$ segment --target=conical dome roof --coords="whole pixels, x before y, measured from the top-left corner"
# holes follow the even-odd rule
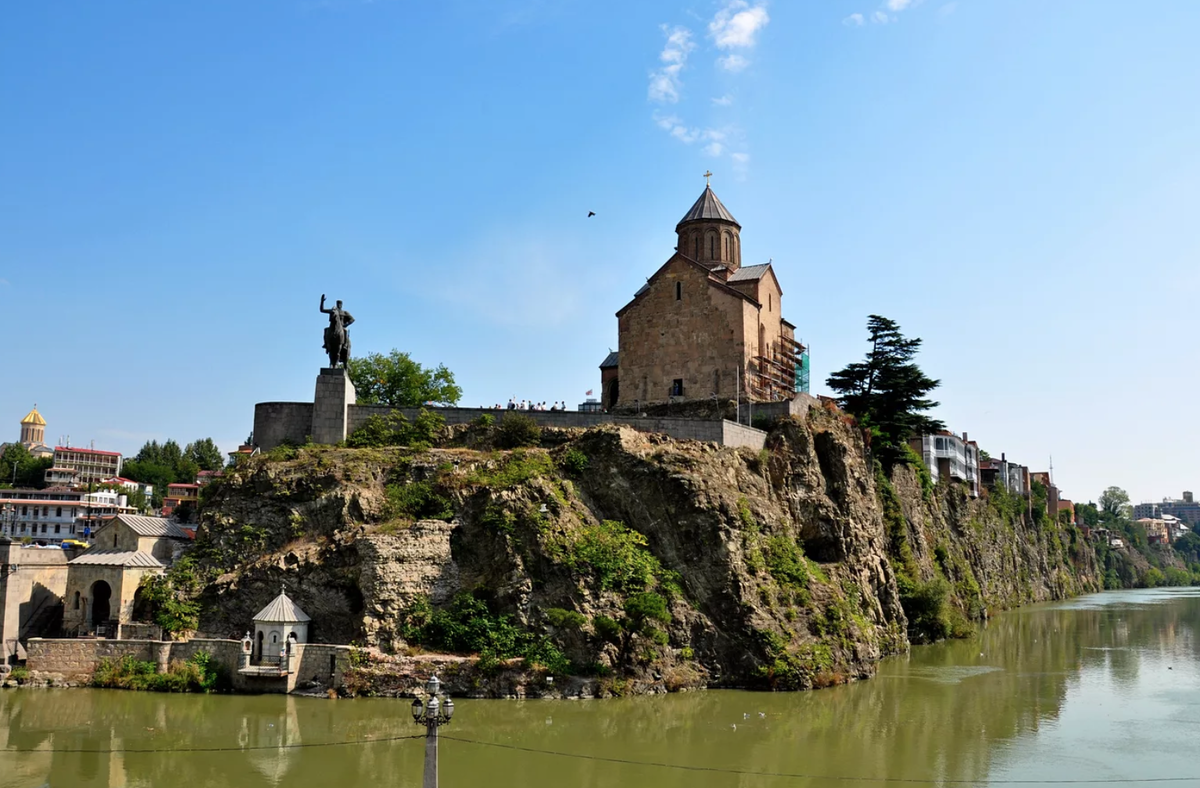
[[[695,221],[723,221],[731,223],[741,228],[736,220],[720,201],[712,190],[710,186],[707,186],[704,192],[680,221],[679,225]]]
[[[21,425],[28,425],[45,427],[47,424],[43,417],[40,414],[35,406],[21,421]]]
[[[275,623],[302,623],[311,621],[309,616],[285,594],[281,592],[276,598],[252,618],[254,622]]]

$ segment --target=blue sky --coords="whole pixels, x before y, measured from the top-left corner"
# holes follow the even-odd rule
[[[1114,483],[1147,500],[1200,486],[1195,300],[1200,292],[1200,50],[1195,45],[1200,5],[1189,0],[799,0],[698,2],[230,0],[185,3],[64,1],[14,4],[0,33],[0,306],[9,340],[0,404],[15,438],[19,419],[36,401],[53,436],[132,453],[147,439],[212,437],[229,449],[249,433],[255,401],[309,399],[322,361],[320,293],[342,300],[358,321],[351,331],[356,353],[397,348],[454,370],[470,406],[522,398],[576,402],[598,384],[597,364],[617,342],[615,312],[672,252],[675,224],[703,188],[702,172],[743,226],[744,263],[773,259],[784,289],[784,311],[812,348],[814,383],[863,353],[865,316],[883,313],[926,342],[920,362],[941,381],[939,416],[989,449],[1043,470],[1051,458],[1065,495],[1085,501]]]

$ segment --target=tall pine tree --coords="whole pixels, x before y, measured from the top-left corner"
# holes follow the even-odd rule
[[[913,361],[923,340],[905,338],[894,321],[877,315],[868,317],[868,329],[871,348],[863,362],[852,363],[829,377],[825,383],[838,394],[838,401],[842,408],[855,415],[872,434],[872,453],[888,468],[905,455],[904,445],[911,436],[945,429],[943,423],[923,414],[939,404],[926,396],[941,383],[926,376]]]

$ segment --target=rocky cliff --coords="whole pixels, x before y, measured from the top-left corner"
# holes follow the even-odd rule
[[[670,439],[621,427],[543,435],[538,447],[497,451],[493,425],[457,430],[429,449],[284,448],[246,462],[207,491],[194,556],[180,571],[200,579],[201,631],[238,637],[282,583],[312,618],[312,640],[359,643],[379,654],[405,654],[418,650],[474,650],[499,663],[517,654],[556,673],[586,674],[645,691],[708,685],[807,689],[870,676],[879,658],[906,649],[910,642],[964,634],[990,610],[1098,589],[1095,555],[1070,529],[1035,525],[1020,499],[970,500],[959,487],[922,485],[919,469],[901,468],[888,479],[870,461],[852,419],[820,407],[775,425],[762,453]]]

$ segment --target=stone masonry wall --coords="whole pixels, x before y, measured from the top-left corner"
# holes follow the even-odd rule
[[[24,547],[16,543],[0,546],[0,563],[10,567],[9,571],[0,572],[0,661],[6,662],[19,653],[18,641],[43,633],[31,630],[52,619],[50,608],[58,607],[65,594],[68,574],[67,561],[75,554],[68,551]]]
[[[156,661],[157,652],[152,641],[88,639],[74,639],[52,640],[36,638],[28,640],[26,667],[32,672],[60,674],[70,680],[88,680],[103,658],[118,660],[127,655],[142,661]]]
[[[103,659],[118,660],[128,656],[136,660],[154,662],[159,672],[165,671],[171,662],[177,660],[186,661],[201,651],[209,653],[216,663],[223,665],[231,676],[234,690],[246,692],[267,692],[292,691],[299,684],[314,680],[328,687],[341,687],[344,674],[349,668],[351,648],[347,646],[316,644],[297,644],[293,672],[287,679],[267,679],[239,674],[242,644],[236,640],[199,638],[183,641],[114,640],[100,639],[36,639],[29,640],[27,666],[32,673],[57,675],[68,681],[88,682]]]
[[[761,449],[765,444],[766,432],[742,426],[744,431],[728,431],[728,427],[740,426],[730,422],[690,418],[614,416],[610,414],[569,411],[516,411],[533,419],[541,426],[557,428],[587,428],[608,424],[623,424],[645,432],[662,433],[678,440],[696,440]],[[469,424],[485,414],[491,415],[499,421],[514,411],[479,408],[431,408],[427,409],[441,415],[448,425]],[[350,432],[360,426],[372,415],[386,415],[396,409],[386,407],[355,405],[350,408]],[[403,408],[398,410],[411,420],[417,418],[420,408]],[[736,435],[737,443],[725,444],[727,435]]]
[[[265,451],[287,442],[302,444],[310,434],[313,418],[313,403],[277,402],[256,404],[254,419],[254,442]]]
[[[668,401],[673,379],[683,379],[685,397],[693,399],[707,398],[715,393],[724,398],[734,399],[736,370],[743,368],[749,345],[757,340],[757,311],[739,297],[709,283],[708,272],[677,256],[652,281],[647,292],[637,298],[618,314],[620,356],[619,379],[619,404],[632,406],[637,401],[644,403]],[[747,308],[752,315],[748,319],[743,313]],[[752,324],[751,333],[747,333],[747,324]],[[680,298],[676,299],[678,283]]]
[[[642,431],[665,434],[678,440],[698,440],[724,444],[727,435],[738,434],[737,443],[729,444],[761,449],[765,443],[765,433],[759,430],[748,432],[728,431],[721,421],[690,418],[659,417],[647,418],[575,411],[519,411],[544,427],[561,428],[588,428],[606,424],[624,424]],[[258,403],[255,412],[255,442],[260,449],[268,451],[286,442],[301,444],[311,437],[310,426],[302,417],[312,417],[312,406],[299,403]],[[448,425],[468,424],[486,413],[499,420],[513,411],[484,408],[453,408],[431,407],[427,409],[442,415]],[[351,404],[347,408],[347,434],[360,426],[373,415],[387,415],[394,409],[389,407]],[[419,408],[400,408],[400,412],[411,420],[419,414]]]

